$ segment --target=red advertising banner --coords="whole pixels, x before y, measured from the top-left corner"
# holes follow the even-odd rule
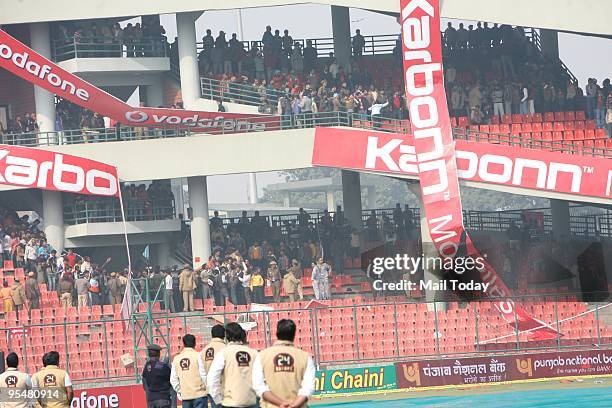
[[[125,126],[175,127],[181,126],[188,127],[206,132],[236,132],[269,130],[270,127],[279,126],[275,117],[268,116],[254,117],[250,115],[235,113],[225,113],[142,107],[135,108],[67,71],[34,51],[2,30],[0,30],[0,66],[16,75],[33,84],[39,86],[60,97],[70,101],[84,108],[115,120]],[[249,117],[248,121],[239,119]]]
[[[528,189],[602,198],[612,198],[612,172],[610,159],[591,157],[487,143],[455,140],[457,172],[460,179]],[[372,171],[397,174],[418,175],[417,164],[412,136],[358,129],[316,128],[313,158],[313,165]]]
[[[433,244],[442,259],[455,257],[459,251],[474,259],[480,258],[484,260],[465,231],[463,224],[462,208],[459,191],[459,175],[455,158],[455,148],[444,86],[440,24],[440,0],[400,0],[400,16],[401,22],[405,89],[409,108],[414,147],[412,151],[404,152],[416,158],[424,210]],[[532,334],[542,338],[557,332],[551,327],[532,317],[521,307],[510,300],[500,300],[494,304],[507,323],[518,326],[520,330],[535,330]],[[487,284],[486,295],[494,297],[510,296],[510,291],[491,265],[484,261],[484,268],[480,269],[480,279]]]
[[[106,196],[119,196],[119,182],[116,168],[110,165],[76,156],[68,155],[40,149],[4,145],[0,145],[0,184],[6,184],[30,188],[35,188],[82,194],[86,194]]]
[[[510,381],[552,378],[574,376],[607,375],[612,374],[612,350],[586,350],[551,353],[524,354],[511,356],[507,355],[502,356],[427,360],[399,363],[396,364],[396,371],[398,388],[415,388],[450,385],[481,384]]]
[[[70,408],[118,408],[143,407],[147,406],[146,396],[142,385],[133,385],[98,388],[92,388],[81,390],[75,390],[75,395]]]

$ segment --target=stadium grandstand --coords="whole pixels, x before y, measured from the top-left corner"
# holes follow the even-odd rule
[[[152,390],[142,385],[152,345],[160,346],[162,361],[171,362],[188,347],[187,333],[195,336],[198,352],[210,341],[214,325],[239,322],[252,349],[262,351],[275,345],[277,330],[287,318],[297,323],[295,345],[310,355],[317,371],[312,404],[398,407],[430,404],[512,406],[608,406],[612,366],[612,86],[609,78],[579,77],[575,66],[562,59],[561,35],[589,41],[610,41],[612,4],[591,0],[587,11],[580,2],[473,1],[469,6],[436,0],[318,1],[317,19],[329,22],[331,36],[323,37],[282,16],[288,10],[307,13],[310,6],[288,0],[220,5],[212,1],[101,3],[95,9],[73,1],[6,0],[0,19],[0,354],[17,353],[19,371],[33,375],[48,368],[50,351],[55,350],[76,391],[70,407],[145,407]],[[270,14],[270,21],[247,17],[260,7]],[[492,387],[499,400],[485,400],[481,386]],[[258,36],[243,35],[243,25],[257,28]],[[495,389],[501,382],[518,385],[510,391]],[[275,406],[255,389],[262,407]],[[213,403],[210,380],[203,392]],[[515,405],[528,390],[535,397]],[[437,391],[450,388],[453,402]],[[567,386],[552,398],[545,391]],[[182,403],[171,391],[172,407]]]

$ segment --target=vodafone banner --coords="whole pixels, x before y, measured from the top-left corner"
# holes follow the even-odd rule
[[[11,36],[4,31],[0,29],[0,66],[16,75],[33,84],[41,87],[58,96],[68,100],[84,108],[113,119],[126,126],[141,126],[168,127],[187,126],[204,131],[221,130],[228,132],[269,130],[266,125],[272,125],[270,116],[250,117],[249,122],[236,120],[250,116],[244,114],[195,111],[176,109],[154,108],[140,107],[134,108],[117,98],[94,86],[75,75],[61,68]]]
[[[99,388],[92,388],[81,390],[75,390],[74,398],[69,408],[116,408],[147,407],[146,396],[142,385],[135,384],[133,385],[118,386]]]
[[[116,168],[110,165],[79,157],[39,149],[4,145],[0,145],[0,184],[6,184],[30,188],[35,188],[82,194],[109,196],[119,196],[119,182]]]

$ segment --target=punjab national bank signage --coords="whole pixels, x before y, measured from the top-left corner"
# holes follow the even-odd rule
[[[400,363],[396,364],[396,371],[398,388],[417,388],[439,386],[494,383],[499,382],[563,377],[603,375],[612,375],[612,350],[585,350],[554,353],[542,353],[508,356],[503,356],[434,360],[425,360]]]

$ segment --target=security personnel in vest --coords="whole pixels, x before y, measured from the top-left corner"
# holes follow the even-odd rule
[[[218,324],[213,326],[211,330],[211,336],[212,338],[211,342],[207,344],[200,354],[204,364],[207,374],[213,361],[215,356],[226,346],[225,339],[225,329],[223,325]],[[212,398],[209,398],[212,406],[212,408],[215,408],[219,407],[213,400]]]
[[[220,404],[224,408],[253,408],[257,406],[257,400],[255,392],[252,387],[252,373],[253,363],[257,355],[257,351],[248,347],[246,343],[246,331],[237,323],[228,323],[225,328],[226,340],[228,344],[215,357],[208,373],[208,387],[209,393],[216,404]]]
[[[315,377],[316,373],[313,361],[309,354],[294,346],[294,342],[296,331],[296,325],[292,320],[283,319],[278,322],[276,335],[278,340],[274,345],[264,350],[256,357],[253,368],[253,386],[257,395],[261,399],[260,404],[261,408],[275,408],[280,407],[303,408],[307,407],[307,401],[314,391],[315,387]]]
[[[7,355],[6,360],[7,370],[0,375],[0,407],[13,408],[27,408],[32,406],[33,401],[28,397],[27,392],[32,389],[32,382],[30,376],[17,370],[19,360],[16,353],[12,352]]]
[[[179,397],[182,401],[182,408],[207,408],[206,373],[203,362],[199,353],[195,350],[196,340],[192,334],[186,334],[182,339],[184,348],[182,352],[174,357],[171,368],[170,382]]]
[[[43,364],[44,368],[39,371],[32,376],[32,381],[33,389],[45,390],[48,394],[43,398],[42,394],[38,401],[41,407],[46,408],[70,408],[74,396],[71,379],[66,371],[59,368],[60,357],[58,351],[50,351],[43,355]]]
[[[145,365],[142,372],[143,386],[147,400],[148,408],[167,408],[171,407],[171,397],[172,387],[170,383],[171,366],[166,362],[160,360],[161,348],[159,345],[151,344],[148,348],[149,361]]]

